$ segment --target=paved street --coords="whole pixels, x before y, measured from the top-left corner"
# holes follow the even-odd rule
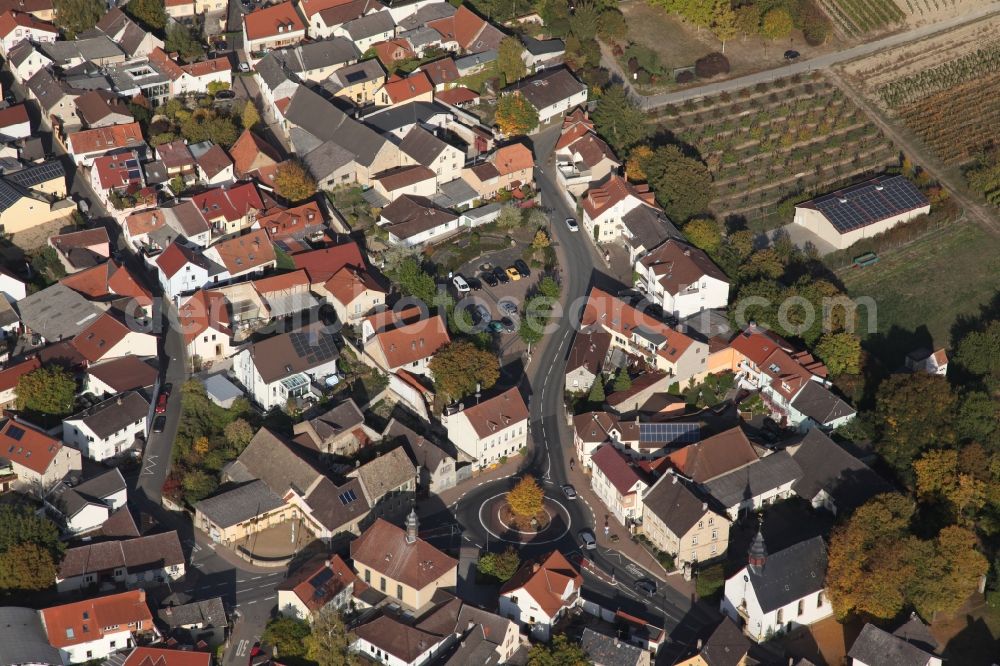
[[[676,92],[646,96],[633,92],[626,78],[625,83],[632,96],[643,109],[649,110],[723,92],[732,91],[796,74],[826,69],[834,65],[872,54],[882,50],[925,38],[1000,12],[1000,2],[989,2],[978,8],[949,19],[892,35],[843,50],[792,63],[784,67],[775,68],[736,78],[686,89]],[[612,71],[617,71],[618,67],[611,67]]]

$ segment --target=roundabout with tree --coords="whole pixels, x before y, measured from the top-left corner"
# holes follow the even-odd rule
[[[505,502],[500,508],[499,519],[504,526],[522,533],[534,533],[546,529],[552,520],[545,509],[544,492],[532,475],[526,475],[505,495]]]

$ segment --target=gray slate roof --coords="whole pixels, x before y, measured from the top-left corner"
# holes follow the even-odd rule
[[[751,648],[751,642],[728,616],[724,616],[723,620],[712,632],[704,643],[702,650],[698,653],[708,666],[738,666]]]
[[[445,446],[439,445],[401,422],[392,418],[383,434],[383,440],[395,440],[404,445],[414,463],[426,469],[432,473],[446,460],[452,460],[456,459],[456,453]],[[427,425],[423,432],[429,433],[431,427]]]
[[[264,57],[254,66],[254,70],[270,90],[274,90],[283,82],[292,80],[288,72],[283,65],[276,52],[271,52]]]
[[[262,513],[276,509],[284,505],[283,499],[270,490],[262,480],[255,480],[222,492],[197,503],[196,508],[213,523],[224,528],[247,520]]]
[[[322,142],[332,141],[338,146],[352,154],[360,164],[370,165],[387,140],[370,129],[352,119],[342,111],[317,93],[304,86],[299,86],[294,93],[284,114],[288,121],[313,135]]]
[[[747,575],[763,612],[767,613],[792,603],[809,595],[817,593],[824,588],[827,565],[827,553],[825,543],[821,537],[817,536],[767,556],[763,570],[759,575],[748,567],[736,575]]]
[[[871,624],[866,624],[848,653],[848,657],[871,666],[923,666],[927,664],[933,655],[906,641]]]
[[[225,473],[228,478],[237,483],[258,479],[262,481],[277,495],[283,495],[292,487],[304,495],[322,475],[309,464],[296,454],[286,442],[267,428],[261,428],[237,459],[225,468]]]
[[[645,510],[656,516],[678,537],[684,536],[705,514],[708,509],[705,502],[687,483],[672,474],[661,477],[646,494],[643,499]]]
[[[499,53],[495,50],[488,50],[455,59],[455,64],[460,74],[464,75],[474,68],[481,67],[489,63],[496,61]]]
[[[86,299],[77,292],[64,285],[57,283],[43,290],[29,295],[17,302],[17,307],[23,323],[34,332],[51,342],[70,339],[92,324],[103,312],[101,308]]]
[[[0,607],[0,666],[15,666],[21,664],[62,664],[62,659],[59,650],[51,646],[49,642],[37,610],[13,606]]]
[[[586,89],[586,85],[577,80],[566,68],[561,67],[543,71],[533,76],[522,80],[504,89],[504,93],[517,91],[533,105],[536,109],[541,110],[568,98]]]
[[[447,144],[430,132],[419,126],[414,126],[406,135],[399,145],[399,149],[421,165],[428,166],[447,148]]]
[[[388,11],[379,11],[344,23],[342,27],[349,36],[354,40],[365,39],[385,33],[393,33],[395,26],[395,22]]]
[[[329,39],[305,43],[292,47],[273,52],[276,58],[283,62],[288,71],[297,74],[306,71],[334,66],[356,60],[360,55],[353,42],[343,37],[336,37]]]
[[[818,382],[810,380],[797,394],[791,404],[796,410],[822,425],[831,423],[837,419],[855,414],[856,410],[838,396]]]
[[[839,512],[851,511],[875,495],[893,490],[891,485],[870,468],[817,429],[810,429],[799,442],[788,449],[803,473],[793,486],[793,491],[810,502],[823,490],[830,495]]]
[[[635,247],[643,247],[648,250],[655,248],[671,238],[683,239],[683,236],[673,223],[660,211],[650,206],[639,205],[621,217],[622,222],[632,235],[631,244]]]
[[[67,420],[80,420],[99,437],[104,439],[121,430],[133,422],[146,419],[149,409],[149,403],[137,392],[131,391],[119,396],[114,396],[75,415]]]
[[[580,644],[590,661],[605,666],[636,666],[644,654],[644,650],[625,641],[597,632],[585,627]]]
[[[736,506],[742,501],[762,494],[794,481],[802,476],[802,470],[789,453],[785,451],[779,451],[705,483],[707,491],[724,506],[728,508]]]
[[[415,101],[381,109],[363,117],[364,123],[372,127],[379,132],[384,133],[411,126],[418,123],[427,125],[435,115],[450,116],[451,112],[447,108],[437,102]]]
[[[401,20],[398,25],[403,30],[412,30],[429,22],[453,16],[457,11],[455,7],[447,2],[442,1],[440,2],[434,2],[423,6],[415,13]]]
[[[526,50],[531,54],[535,56],[559,54],[565,52],[565,45],[563,41],[558,39],[539,40],[531,37],[525,36],[522,41]]]
[[[57,65],[62,65],[72,60],[79,58],[90,61],[119,56],[124,57],[125,53],[115,42],[105,35],[101,34],[87,38],[82,38],[78,36],[75,40],[44,43],[39,44],[39,49]]]
[[[221,596],[172,607],[161,608],[157,611],[158,619],[165,625],[171,628],[176,628],[199,624],[204,626],[217,628],[229,626]]]
[[[385,72],[377,59],[373,58],[342,67],[332,73],[323,85],[324,89],[334,94],[343,88],[363,82],[372,81],[385,76]]]

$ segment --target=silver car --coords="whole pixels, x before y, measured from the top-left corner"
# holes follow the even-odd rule
[[[596,538],[593,532],[589,529],[582,529],[578,534],[582,542],[585,549],[592,550],[597,548]]]

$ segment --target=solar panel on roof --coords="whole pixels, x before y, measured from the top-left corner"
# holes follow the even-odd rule
[[[7,433],[8,437],[16,441],[20,441],[26,432],[21,428],[13,425],[9,427]]]
[[[640,443],[661,443],[665,444],[688,443],[693,443],[701,440],[700,423],[680,423],[676,422],[664,423],[655,423],[643,422],[638,425],[640,429],[639,438]]]
[[[353,489],[340,493],[339,498],[343,505],[347,505],[352,502],[357,500],[357,496]]]
[[[345,78],[347,82],[352,83],[365,79],[366,75],[364,71],[355,71],[347,74]]]
[[[317,591],[318,594],[322,587],[333,577],[333,573],[331,569],[325,566],[321,571],[311,578],[309,582]]]
[[[133,159],[125,161],[126,168],[137,168],[138,166],[138,161]]]
[[[131,179],[136,179],[140,178],[140,171],[136,170],[131,170],[129,171],[128,172],[128,177],[131,181]]]
[[[840,233],[846,233],[902,213],[927,205],[927,201],[914,184],[904,177],[896,176],[888,179],[870,181],[861,185],[817,199],[812,204],[820,211]]]

